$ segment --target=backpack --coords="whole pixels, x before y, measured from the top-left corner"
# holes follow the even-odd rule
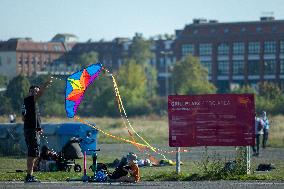
[[[261,121],[258,122],[257,130],[260,131],[265,127],[261,124]]]
[[[107,181],[107,177],[108,175],[106,171],[104,170],[100,170],[96,172],[96,181],[99,182],[106,182]]]

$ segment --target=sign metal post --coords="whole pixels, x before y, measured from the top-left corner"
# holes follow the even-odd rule
[[[180,147],[176,147],[176,173],[179,174],[181,170],[180,165]]]

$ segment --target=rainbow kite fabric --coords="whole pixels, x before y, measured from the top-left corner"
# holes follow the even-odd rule
[[[88,87],[94,80],[99,74],[102,68],[102,64],[98,63],[97,64],[93,64],[85,68],[84,69],[74,73],[68,77],[67,76],[66,83],[65,104],[66,114],[67,112],[67,117],[72,118],[75,116],[77,109],[81,102],[83,98],[85,91]]]

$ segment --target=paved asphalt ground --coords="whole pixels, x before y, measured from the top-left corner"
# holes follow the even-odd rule
[[[22,182],[4,182],[0,183],[0,188],[6,189],[39,189],[37,188],[44,189],[73,189],[77,188],[90,189],[96,188],[105,189],[110,189],[114,188],[123,189],[146,189],[150,188],[157,189],[163,188],[168,189],[185,189],[183,188],[190,189],[249,189],[284,189],[284,182],[251,181],[242,182],[236,181],[216,181],[210,182],[212,181],[194,182],[189,181],[187,182],[143,182],[136,184],[112,183],[93,183],[71,182],[44,182],[39,184],[35,183],[26,184]]]

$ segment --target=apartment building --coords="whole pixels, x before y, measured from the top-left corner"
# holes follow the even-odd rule
[[[7,76],[8,80],[20,74],[26,76],[30,76],[38,73],[39,72],[44,71],[46,67],[52,63],[57,60],[64,59],[66,52],[72,49],[74,43],[52,42],[35,42],[29,38],[14,38],[7,41],[0,42],[0,74]]]
[[[237,85],[249,84],[254,86],[259,82],[266,81],[275,82],[284,89],[284,20],[275,20],[274,17],[261,17],[259,21],[241,22],[220,23],[216,20],[194,19],[192,24],[187,25],[181,30],[176,30],[176,37],[173,48],[173,52],[178,60],[190,53],[194,56],[199,57],[200,61],[208,70],[209,74],[209,78],[218,88],[221,93],[226,90]]]

